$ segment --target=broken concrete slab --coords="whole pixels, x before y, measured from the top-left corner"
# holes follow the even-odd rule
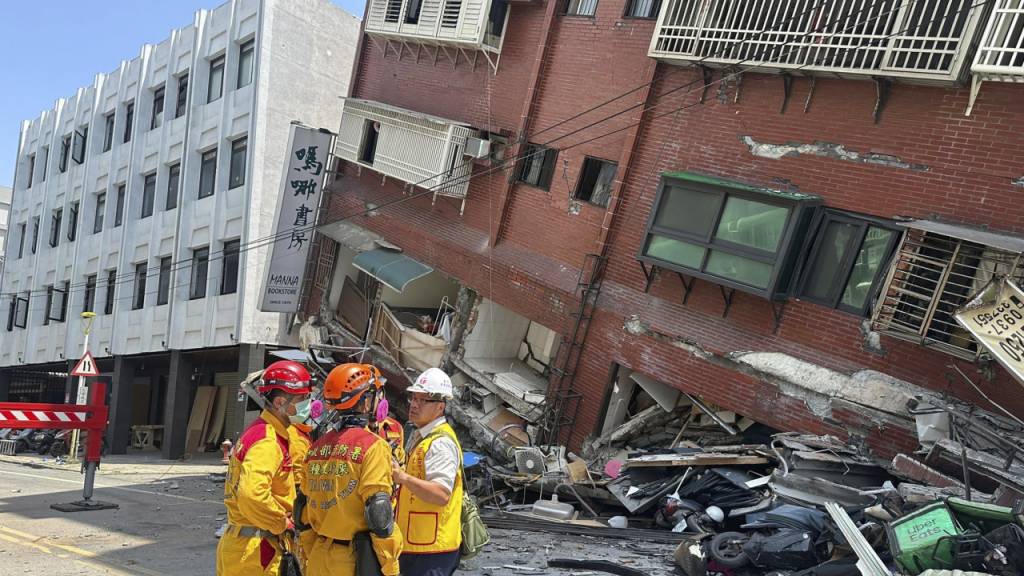
[[[941,488],[950,487],[957,487],[962,489],[964,486],[962,482],[928,466],[927,465],[904,454],[899,454],[892,460],[892,469],[900,475],[908,479],[928,485]]]

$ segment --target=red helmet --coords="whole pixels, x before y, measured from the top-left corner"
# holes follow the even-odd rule
[[[300,363],[288,360],[281,360],[273,363],[264,370],[261,384],[258,388],[259,393],[266,394],[275,389],[291,394],[309,394],[311,377],[307,369]]]

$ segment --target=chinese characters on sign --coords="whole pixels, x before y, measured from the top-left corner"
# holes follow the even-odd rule
[[[956,320],[973,335],[978,342],[1013,375],[1024,384],[1024,292],[1013,282],[1007,279],[993,280],[984,290],[955,314]]]
[[[272,249],[260,309],[265,312],[281,312],[292,313],[298,310],[307,258],[316,222],[316,210],[319,203],[325,176],[325,163],[329,153],[332,135],[312,128],[293,125],[275,228],[276,240]]]

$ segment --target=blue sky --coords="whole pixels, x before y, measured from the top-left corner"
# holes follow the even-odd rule
[[[0,70],[0,160],[0,185],[12,185],[21,120],[35,118],[41,111],[52,107],[56,99],[73,95],[78,87],[91,84],[95,74],[114,70],[122,60],[137,56],[142,45],[162,41],[172,29],[191,23],[194,12],[201,8],[214,8],[224,0],[52,0],[44,2],[37,1],[3,1],[0,10],[0,54],[5,55]],[[331,0],[361,18],[364,0]]]

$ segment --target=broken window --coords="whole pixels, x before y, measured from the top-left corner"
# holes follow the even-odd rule
[[[59,244],[60,238],[60,232],[63,214],[63,209],[56,209],[51,216],[51,221],[49,241],[49,245],[56,248]]]
[[[617,164],[611,162],[590,157],[586,157],[584,161],[576,190],[574,194],[575,199],[588,202],[603,207],[607,207],[613,183],[617,168]]]
[[[800,293],[803,299],[858,315],[867,315],[873,298],[885,272],[899,235],[898,231],[890,225],[879,221],[860,218],[852,215],[829,211],[825,213],[818,226],[804,272],[801,280]]]
[[[522,161],[518,177],[519,181],[544,190],[549,190],[558,153],[555,149],[547,148],[534,144],[527,144],[522,151]]]
[[[797,247],[809,225],[817,198],[808,195],[765,189],[720,179],[687,173],[673,173],[664,178],[648,223],[648,232],[639,257],[643,261],[688,275],[767,297],[782,297],[788,293],[790,277],[799,251]]]
[[[62,173],[66,172],[70,155],[71,145],[71,135],[70,134],[63,136],[61,143],[61,149],[59,165],[59,171]]]
[[[29,291],[26,291],[23,296],[18,296],[15,308],[15,313],[14,326],[26,329],[29,309],[29,302],[31,294]]]
[[[1024,279],[1024,273],[1018,263],[1024,244],[1020,239],[933,222],[918,221],[907,224],[907,231],[892,264],[875,311],[872,325],[874,330],[973,361],[978,351],[976,341],[955,321],[954,313],[996,276],[1005,275],[1019,283]]]
[[[75,241],[77,234],[77,226],[79,214],[79,208],[80,204],[77,202],[72,202],[69,208],[69,216],[67,230],[66,234],[69,241]]]

